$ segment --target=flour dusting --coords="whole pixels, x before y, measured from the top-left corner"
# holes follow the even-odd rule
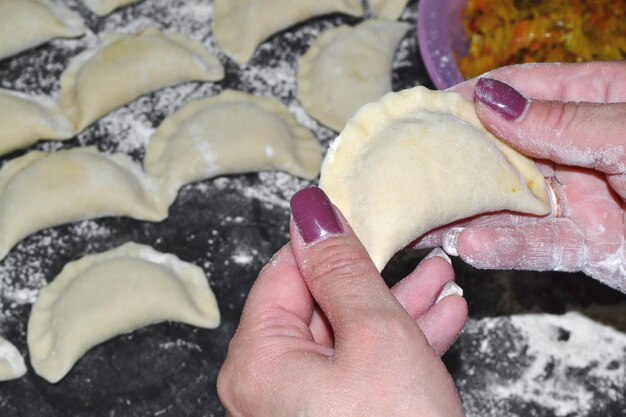
[[[468,417],[485,417],[510,415],[522,404],[533,404],[549,409],[552,415],[559,417],[580,416],[597,416],[595,412],[608,402],[625,398],[623,388],[626,384],[626,334],[594,321],[579,313],[572,313],[559,316],[543,314],[515,315],[511,317],[488,318],[469,321],[465,333],[472,342],[479,366],[468,369],[458,383]],[[506,359],[502,359],[502,352],[508,352]],[[474,385],[474,390],[462,389]],[[493,412],[485,414],[485,409]]]

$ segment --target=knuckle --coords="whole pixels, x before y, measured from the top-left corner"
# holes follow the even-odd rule
[[[575,124],[580,107],[577,103],[573,103],[565,105],[562,103],[554,102],[549,104],[545,117],[545,121],[544,125],[548,129],[554,132],[557,136],[562,137],[570,135],[575,131]]]
[[[216,386],[218,396],[223,405],[228,408],[229,405],[235,403],[238,395],[235,390],[236,384],[233,377],[234,377],[233,365],[232,361],[227,359],[220,370],[217,377]]]
[[[340,243],[323,242],[327,244],[319,244],[313,257],[314,262],[308,262],[306,266],[306,274],[310,282],[322,282],[327,279],[332,278],[332,280],[350,279],[359,276],[371,268],[371,261],[363,250],[356,250],[353,246]]]
[[[621,173],[621,174],[608,175],[608,179],[609,183],[612,189],[618,194],[622,201],[626,201],[626,174]]]

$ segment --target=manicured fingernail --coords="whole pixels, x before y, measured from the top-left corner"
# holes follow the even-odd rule
[[[474,90],[474,98],[499,114],[506,120],[517,120],[523,115],[528,105],[528,100],[520,93],[515,89],[507,84],[497,80],[488,78],[480,78],[477,83]]]
[[[342,230],[329,200],[325,193],[319,187],[307,187],[295,193],[291,200],[291,208],[293,217],[298,230],[305,243],[312,243],[324,239],[329,236],[341,234]]]
[[[459,235],[463,232],[464,228],[456,227],[457,228],[452,228],[445,233],[442,238],[442,246],[444,251],[448,254],[452,256],[458,256],[457,244]]]
[[[452,263],[451,260],[444,250],[438,247],[434,249],[429,253],[429,254],[424,257],[424,260],[435,257],[440,257],[447,261],[450,265]]]
[[[451,281],[445,284],[445,285],[438,296],[435,302],[435,304],[439,303],[442,299],[448,296],[453,295],[457,295],[462,297],[464,293],[462,288],[454,282],[452,281]]]

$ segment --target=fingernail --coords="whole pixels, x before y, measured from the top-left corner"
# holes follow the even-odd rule
[[[558,187],[559,187],[558,183],[555,178],[546,178],[546,188],[547,188],[552,210],[552,215],[556,218],[560,218],[563,214],[559,195],[557,192]]]
[[[325,193],[319,187],[307,187],[295,193],[291,200],[291,208],[293,217],[298,230],[305,243],[312,243],[324,239],[329,236],[341,234],[342,230],[329,200]]]
[[[447,261],[450,265],[452,263],[451,260],[444,250],[438,247],[434,249],[429,253],[429,254],[424,257],[424,260],[434,257],[440,257]]]
[[[451,281],[445,284],[445,285],[442,289],[435,302],[435,304],[439,303],[442,299],[448,296],[453,295],[457,295],[462,297],[464,293],[463,289],[453,281]]]
[[[477,83],[474,90],[474,98],[496,112],[507,120],[517,120],[523,115],[528,105],[528,100],[520,93],[515,89],[507,84],[497,80],[488,78],[480,78]]]
[[[465,228],[457,227],[456,228],[452,228],[446,232],[443,236],[442,241],[442,246],[444,251],[448,254],[452,256],[458,256],[457,244],[459,236]]]

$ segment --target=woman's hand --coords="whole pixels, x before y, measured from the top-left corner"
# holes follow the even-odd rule
[[[333,207],[320,189],[312,187],[298,192],[292,200],[291,244],[280,250],[262,272],[250,292],[236,334],[231,342],[227,358],[218,378],[218,392],[225,409],[233,416],[444,416],[449,417],[462,416],[463,412],[453,381],[439,357],[457,337],[467,318],[466,304],[462,297],[451,295],[440,298],[452,284],[454,277],[451,266],[443,257],[433,256],[423,261],[414,272],[390,290],[385,284],[361,244],[337,209]]]
[[[541,168],[551,181],[559,204],[558,211],[548,218],[502,214],[484,216],[460,223],[457,228],[443,228],[424,237],[417,246],[443,245],[449,254],[457,254],[466,262],[479,268],[541,270],[580,271],[626,293],[626,276],[624,202],[626,195],[626,62],[612,63],[560,64],[533,64],[502,68],[452,88],[470,99],[474,99],[477,113],[484,124],[493,134],[522,153],[540,160]]]

